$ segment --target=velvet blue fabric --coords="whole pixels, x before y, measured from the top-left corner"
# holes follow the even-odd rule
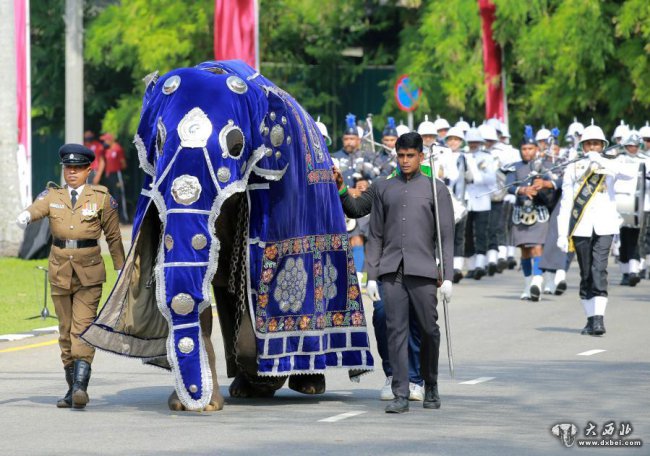
[[[246,192],[249,202],[248,294],[258,353],[258,374],[279,375],[322,372],[328,367],[345,367],[358,374],[373,367],[360,291],[339,199],[330,169],[332,165],[324,140],[310,115],[288,94],[241,61],[205,62],[195,67],[173,70],[146,88],[141,119],[135,141],[146,176],[136,212],[132,239],[136,239],[147,210],[155,204],[163,229],[156,271],[156,290],[159,309],[168,321],[170,331],[166,354],[175,373],[178,396],[189,409],[206,405],[211,393],[210,373],[200,335],[199,312],[209,305],[211,281],[216,269],[220,245],[213,226],[224,201],[235,192]],[[240,155],[232,157],[224,139],[226,131],[237,126],[246,138]],[[173,299],[189,295],[195,306],[188,312],[178,312]],[[206,246],[198,249],[191,240],[201,234],[208,241]],[[197,198],[188,204],[187,194]],[[209,128],[200,118],[209,120]]]

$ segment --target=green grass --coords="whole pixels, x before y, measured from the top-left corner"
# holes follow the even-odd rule
[[[39,328],[58,325],[57,320],[49,318],[45,320],[39,318],[27,321],[28,317],[39,315],[43,306],[44,282],[44,271],[35,268],[39,266],[47,267],[47,260],[26,260],[5,257],[0,259],[0,334],[24,332]],[[103,255],[107,271],[107,280],[104,285],[101,303],[105,301],[117,278],[109,255]],[[54,316],[54,307],[52,301],[48,282],[48,292],[47,301],[50,314]]]

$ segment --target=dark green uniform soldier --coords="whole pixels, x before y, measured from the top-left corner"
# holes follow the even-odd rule
[[[84,408],[89,400],[87,390],[95,349],[83,342],[79,337],[95,318],[102,291],[102,285],[106,279],[106,273],[98,241],[103,230],[108,244],[114,267],[118,271],[122,269],[125,259],[118,219],[117,204],[104,186],[85,184],[95,155],[90,149],[78,144],[65,144],[59,150],[66,186],[62,188],[48,188],[39,195],[34,203],[18,216],[17,223],[23,228],[31,222],[48,216],[53,239],[48,268],[52,299],[59,322],[59,343],[68,389],[66,396],[57,402],[57,408]]]

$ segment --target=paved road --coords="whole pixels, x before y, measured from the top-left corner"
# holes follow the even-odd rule
[[[456,290],[451,309],[457,378],[449,378],[444,350],[440,357],[442,409],[430,411],[413,402],[410,414],[386,415],[377,396],[384,379],[379,371],[363,377],[360,384],[350,383],[344,371],[335,371],[327,375],[328,391],[323,396],[307,397],[283,388],[273,400],[227,400],[224,411],[212,414],[171,413],[165,405],[173,380],[167,372],[143,366],[136,361],[103,353],[97,355],[90,387],[91,402],[85,411],[57,410],[53,404],[65,389],[53,335],[0,344],[0,455],[150,454],[163,455],[221,454],[246,455],[254,454],[455,455],[550,455],[573,451],[583,454],[650,454],[650,283],[645,281],[635,288],[611,287],[611,303],[606,317],[607,335],[599,339],[578,334],[585,321],[577,297],[575,269],[568,275],[573,283],[564,297],[550,297],[538,303],[518,301],[521,279],[514,270],[496,278],[462,283]],[[601,428],[609,420],[632,423],[633,432],[627,437],[643,439],[643,448],[565,449],[549,429],[556,423],[576,423],[580,439],[589,420]],[[226,397],[229,380],[222,374],[219,380]],[[579,354],[593,350],[605,350],[589,356]],[[611,280],[618,282],[618,273],[614,272]],[[464,384],[481,378],[490,380]]]

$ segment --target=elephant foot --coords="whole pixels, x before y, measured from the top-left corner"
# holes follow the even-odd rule
[[[317,394],[323,394],[326,389],[326,383],[324,374],[309,374],[307,375],[292,375],[289,379],[289,388],[299,393],[312,395]]]
[[[223,409],[224,402],[224,398],[218,391],[218,385],[214,391],[210,401],[206,407],[200,410],[194,410],[192,411],[205,412],[211,412],[218,411]],[[170,395],[168,399],[168,406],[171,411],[188,411],[182,403],[178,397],[176,391],[173,391]]]
[[[281,388],[286,380],[286,377],[256,377],[252,379],[246,374],[239,373],[235,377],[229,388],[230,396],[234,398],[268,398],[273,397],[276,391]]]

